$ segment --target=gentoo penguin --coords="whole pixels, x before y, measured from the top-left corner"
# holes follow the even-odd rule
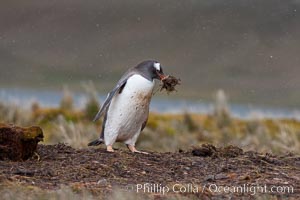
[[[151,99],[153,90],[155,83],[154,79],[162,80],[166,77],[163,72],[162,66],[156,61],[149,60],[141,63],[134,67],[129,69],[121,78],[118,82],[116,86],[108,95],[101,108],[95,117],[94,121],[98,120],[104,114],[104,120],[102,126],[102,131],[98,139],[89,143],[88,146],[95,146],[104,143],[107,147],[107,151],[112,152],[114,151],[112,146],[116,142],[121,142],[125,143],[131,152],[144,153],[148,153],[139,151],[135,148],[135,144],[141,131],[143,130],[147,122],[149,111],[149,106]]]

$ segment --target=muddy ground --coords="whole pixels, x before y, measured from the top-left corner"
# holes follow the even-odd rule
[[[55,190],[64,185],[70,186],[77,192],[88,190],[93,194],[104,198],[110,195],[117,188],[129,193],[137,193],[138,188],[144,187],[138,190],[138,195],[159,199],[176,195],[181,195],[189,198],[216,199],[223,197],[241,197],[252,198],[267,194],[268,196],[285,197],[296,200],[300,195],[300,156],[289,153],[279,156],[268,154],[262,154],[250,151],[246,152],[239,148],[232,146],[217,148],[211,145],[205,145],[201,147],[174,153],[162,153],[152,152],[148,155],[131,153],[125,150],[117,150],[113,153],[109,153],[101,148],[88,148],[77,150],[63,144],[55,145],[38,145],[37,155],[25,162],[0,161],[0,184],[11,183],[17,183],[25,186],[32,185],[45,190]],[[143,186],[147,183],[153,184]]]

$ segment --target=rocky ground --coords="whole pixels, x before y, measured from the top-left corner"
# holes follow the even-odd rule
[[[37,154],[27,161],[19,162],[4,160],[0,161],[0,185],[2,189],[7,185],[17,184],[23,186],[37,187],[42,190],[49,191],[57,190],[64,185],[72,188],[74,192],[88,191],[95,196],[105,198],[109,196],[117,189],[132,194],[136,197],[162,198],[175,196],[191,198],[214,199],[225,197],[239,198],[243,196],[247,199],[266,195],[276,198],[286,197],[292,199],[297,199],[300,194],[300,156],[289,153],[280,156],[249,151],[245,152],[240,148],[233,146],[218,148],[208,144],[185,151],[161,153],[149,151],[149,155],[131,153],[125,150],[117,150],[113,153],[109,153],[101,148],[87,148],[76,150],[64,144],[55,145],[38,145]]]

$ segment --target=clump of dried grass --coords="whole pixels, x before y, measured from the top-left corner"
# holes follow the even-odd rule
[[[161,81],[162,84],[159,86],[161,87],[160,90],[161,91],[165,89],[168,93],[175,91],[176,91],[175,86],[180,85],[181,83],[181,79],[175,77],[170,75],[169,75],[167,76],[163,79]]]

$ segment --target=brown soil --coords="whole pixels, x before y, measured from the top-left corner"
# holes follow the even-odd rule
[[[109,153],[100,148],[89,148],[77,150],[63,144],[55,145],[38,145],[38,155],[24,162],[0,161],[0,183],[4,184],[7,182],[25,185],[34,185],[43,189],[51,190],[57,189],[62,185],[66,185],[70,186],[78,191],[85,189],[89,190],[92,194],[105,196],[111,194],[116,187],[121,188],[125,191],[133,189],[136,192],[136,184],[143,184],[147,183],[158,184],[162,184],[159,186],[168,186],[170,189],[167,196],[173,195],[172,188],[175,184],[181,184],[174,187],[178,189],[182,186],[188,187],[188,183],[199,190],[178,193],[188,197],[214,198],[225,197],[238,198],[242,196],[248,198],[253,198],[250,192],[220,193],[209,190],[210,185],[215,184],[219,186],[260,185],[269,188],[274,185],[277,186],[293,186],[293,193],[276,193],[267,195],[272,195],[288,197],[293,199],[299,197],[300,187],[300,157],[290,153],[285,155],[279,156],[268,154],[262,154],[251,151],[245,152],[240,148],[232,146],[221,148],[217,148],[211,145],[206,145],[186,151],[181,150],[176,153],[162,153],[152,152],[148,155],[131,153],[125,150],[117,150],[113,153]],[[160,192],[153,192],[146,195],[153,197],[164,197]]]

